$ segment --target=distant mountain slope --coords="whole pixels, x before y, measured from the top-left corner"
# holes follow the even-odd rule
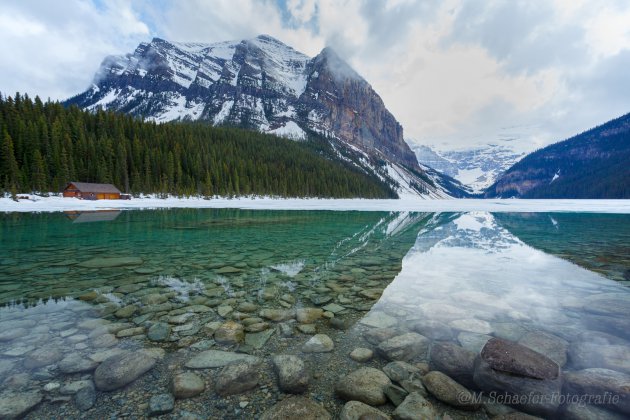
[[[427,166],[421,164],[420,165],[429,181],[431,183],[441,190],[445,191],[454,198],[471,198],[474,193],[473,189],[463,184],[458,180],[446,174]]]
[[[566,140],[546,147],[528,155],[505,172],[485,193],[486,197],[558,198],[630,198],[630,114],[625,115]]]
[[[478,194],[494,183],[499,176],[521,158],[525,154],[520,154],[506,146],[491,144],[483,147],[476,147],[462,150],[438,151],[426,146],[415,146],[413,149],[419,162],[436,170],[456,180],[467,188],[468,192]]]

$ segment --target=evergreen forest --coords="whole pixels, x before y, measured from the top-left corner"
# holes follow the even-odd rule
[[[173,123],[157,124],[126,115],[100,110],[93,112],[84,111],[75,106],[67,108],[57,102],[43,102],[18,93],[11,97],[0,96],[0,189],[4,194],[61,192],[69,181],[112,183],[125,193],[212,197],[219,196],[262,195],[288,197],[331,197],[397,198],[396,194],[390,185],[346,159],[340,159],[328,140],[310,133],[308,140],[299,142],[238,128],[214,127],[199,123]]]

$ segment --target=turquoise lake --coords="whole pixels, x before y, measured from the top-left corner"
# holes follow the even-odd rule
[[[384,401],[372,404],[386,415],[397,415],[397,399],[416,393],[425,398],[435,418],[490,418],[517,410],[545,418],[622,418],[630,416],[630,215],[585,213],[444,213],[222,210],[210,209],[180,209],[50,213],[3,213],[0,221],[0,418],[144,418],[150,414],[164,418],[271,418],[267,411],[293,394],[300,394],[335,417],[350,418],[343,407],[349,398],[340,385],[348,374],[366,366],[380,372],[391,385]],[[529,363],[558,370],[555,377],[534,377],[517,370],[489,368],[479,354],[496,338],[535,351]],[[485,399],[474,406],[455,402],[433,387],[425,373],[438,371]],[[301,383],[290,385],[281,380],[276,355],[295,355],[303,365]],[[492,400],[491,394],[556,396],[507,405]],[[189,373],[199,383],[186,397],[179,388]],[[607,393],[618,397],[609,399],[583,398]],[[248,365],[238,372],[229,371],[238,363]]]

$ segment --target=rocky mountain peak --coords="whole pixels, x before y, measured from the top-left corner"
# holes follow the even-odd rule
[[[355,71],[329,47],[325,48],[313,59],[268,35],[260,35],[252,39],[208,44],[192,42],[173,42],[158,38],[140,45],[130,54],[106,57],[95,77],[93,87],[66,102],[90,110],[104,108],[136,115],[159,122],[179,120],[206,121],[215,125],[238,125],[296,139],[306,138],[307,132],[312,131],[335,138],[370,155],[418,169],[414,154],[403,140],[402,128],[367,81]]]

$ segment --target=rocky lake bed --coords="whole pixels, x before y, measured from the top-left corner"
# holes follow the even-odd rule
[[[31,254],[12,252],[0,259],[1,278],[29,278],[28,292],[18,281],[0,282],[0,418],[120,418],[211,419],[217,418],[384,419],[527,419],[534,418],[621,419],[630,416],[630,359],[629,324],[630,294],[623,285],[526,246],[499,226],[490,214],[448,216],[380,214],[369,224],[364,218],[353,223],[327,215],[331,230],[319,229],[308,247],[283,240],[296,232],[282,217],[239,219],[168,223],[164,230],[180,240],[160,252],[159,228],[117,244],[120,234],[110,236],[111,245],[90,244],[92,231],[77,242],[83,252],[28,240]],[[148,234],[155,245],[126,252],[147,240]],[[203,240],[218,244],[201,255]],[[502,266],[519,273],[507,281]],[[245,241],[254,232],[264,238]]]

